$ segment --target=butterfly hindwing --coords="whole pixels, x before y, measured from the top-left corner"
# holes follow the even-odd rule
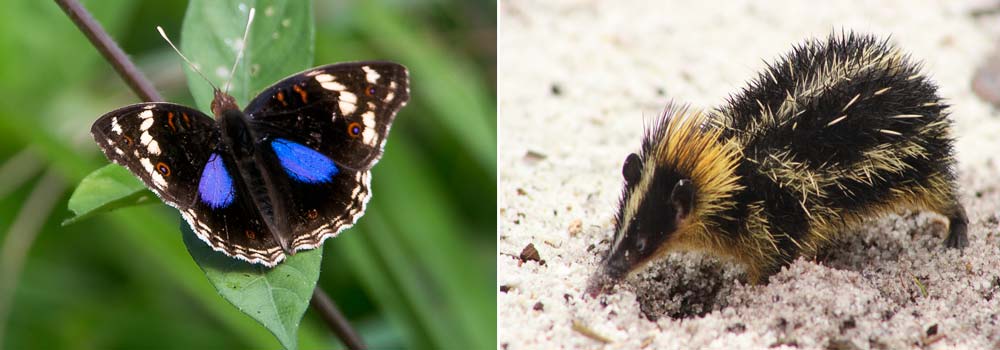
[[[353,226],[363,214],[371,194],[369,189],[371,175],[369,171],[360,171],[346,170],[337,174],[332,182],[312,185],[293,181],[290,185],[289,192],[297,198],[290,210],[289,220],[295,234],[292,240],[292,245],[297,250],[314,248],[330,237],[334,237],[342,231]]]
[[[281,181],[274,181],[283,195],[281,206],[290,236],[283,237],[290,245],[293,250],[312,249],[319,245],[327,238],[335,236],[343,230],[352,226],[363,213],[370,195],[370,172],[341,167],[320,152],[304,145],[290,140],[278,138],[269,141],[276,160],[272,172],[280,177]]]
[[[381,156],[384,143],[396,114],[409,100],[408,71],[401,65],[388,62],[357,62],[322,66],[294,75],[275,84],[264,91],[253,100],[245,110],[260,132],[270,136],[292,140],[316,150],[333,160],[338,166],[361,171],[370,169]]]
[[[225,148],[220,146],[210,156],[202,171],[197,192],[197,199],[190,207],[181,209],[181,213],[199,238],[209,244],[213,249],[249,262],[273,266],[283,260],[285,256],[277,241],[270,231],[249,193],[249,186],[235,170],[235,161]]]
[[[213,119],[196,110],[179,105],[166,103],[145,103],[127,106],[105,114],[93,124],[91,133],[108,159],[125,167],[142,180],[148,188],[169,204],[180,209],[190,206],[194,199],[203,165],[207,162],[210,152],[218,142],[219,136]]]

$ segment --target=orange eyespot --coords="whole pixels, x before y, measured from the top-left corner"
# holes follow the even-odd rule
[[[316,209],[312,209],[308,211],[307,214],[308,219],[313,220],[317,218],[318,217],[318,213]]]
[[[123,142],[124,142],[125,145],[130,146],[132,145],[133,141],[131,137],[127,136],[123,136],[124,138]]]
[[[253,240],[257,239],[256,238],[256,235],[254,231],[248,229],[246,230],[245,231],[245,235],[248,239]]]
[[[156,166],[156,170],[164,176],[170,176],[171,172],[171,170],[168,165],[162,162],[158,162]]]
[[[368,96],[371,96],[375,95],[376,91],[376,89],[374,85],[368,84],[365,90],[365,94]]]
[[[348,126],[347,130],[350,136],[353,137],[358,137],[361,133],[362,129],[360,124],[356,122],[351,122]]]

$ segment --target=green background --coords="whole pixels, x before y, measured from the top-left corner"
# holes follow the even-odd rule
[[[273,335],[220,298],[185,250],[178,228],[181,219],[175,210],[159,203],[97,215],[64,228],[59,223],[70,217],[65,200],[82,177],[107,163],[88,133],[91,123],[106,111],[139,101],[54,2],[34,0],[5,1],[0,18],[0,346],[11,349],[52,348],[279,348]],[[381,162],[373,170],[373,198],[358,225],[327,242],[319,281],[373,348],[478,348],[495,346],[495,207],[496,203],[495,122],[495,2],[449,1],[322,1],[314,3],[316,26],[316,64],[373,59],[396,60],[411,69],[412,99],[398,116]],[[170,102],[193,105],[179,59],[159,37],[154,26],[161,25],[177,40],[186,2],[104,0],[83,2]],[[302,349],[330,348],[336,341],[314,312],[307,310],[298,339]]]

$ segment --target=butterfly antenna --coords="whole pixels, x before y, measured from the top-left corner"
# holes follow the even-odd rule
[[[230,73],[229,78],[225,86],[225,92],[228,93],[235,70],[243,55],[245,49],[247,45],[247,40],[251,24],[253,20],[255,12],[255,8],[250,8],[247,23],[245,28],[245,32],[242,39],[236,59]]]
[[[157,26],[157,29],[161,36],[190,67],[210,85],[216,90],[220,90],[198,69],[198,67],[194,64],[185,56],[181,52],[167,36],[161,26]]]

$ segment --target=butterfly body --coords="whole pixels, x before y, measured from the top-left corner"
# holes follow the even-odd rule
[[[285,199],[280,195],[287,186],[284,177],[276,173],[281,169],[274,169],[277,159],[266,147],[270,140],[256,133],[248,117],[233,105],[221,110],[216,117],[221,131],[218,153],[229,153],[232,157],[233,165],[239,177],[244,183],[244,193],[248,193],[256,210],[260,213],[266,227],[283,251],[288,254],[294,253],[290,246],[290,229],[287,224],[285,208]],[[202,199],[211,200],[213,188],[207,186],[204,193],[199,188],[199,194],[205,193]]]
[[[177,208],[198,236],[216,250],[246,261],[273,266],[295,251],[318,247],[326,239],[353,225],[363,213],[370,194],[370,169],[380,157],[389,128],[397,112],[409,100],[408,76],[404,67],[390,62],[356,62],[318,67],[289,77],[268,88],[241,110],[231,96],[217,90],[211,106],[214,119],[194,109],[169,103],[150,103],[127,106],[104,115],[93,124],[92,133],[107,157],[129,169],[166,203]]]

